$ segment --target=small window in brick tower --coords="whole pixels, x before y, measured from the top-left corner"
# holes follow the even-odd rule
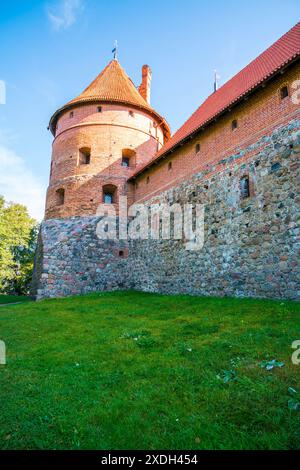
[[[244,176],[240,181],[240,188],[241,198],[244,199],[249,197],[250,195],[250,185],[249,178],[248,176]]]
[[[235,118],[232,122],[231,126],[232,130],[236,130],[238,127],[238,123],[236,119]]]
[[[104,203],[108,204],[112,204],[113,202],[113,195],[111,193],[107,192],[105,192],[104,195]]]
[[[197,143],[195,147],[195,150],[196,154],[199,153],[200,149],[200,143]]]
[[[122,156],[121,165],[125,167],[133,167],[135,166],[136,158],[136,152],[133,150],[129,148],[127,148],[122,150]]]
[[[289,93],[288,88],[289,87],[286,86],[282,87],[280,91],[280,95],[281,99],[284,99],[289,96]]]
[[[90,148],[86,147],[82,147],[84,148],[79,149],[79,165],[85,165],[90,164],[90,157],[91,159],[90,152],[91,154]]]
[[[65,190],[62,188],[60,188],[56,190],[56,205],[62,205],[64,204],[65,194]]]
[[[122,163],[121,163],[123,167],[129,167],[130,165],[130,161],[129,157],[127,157],[123,156],[122,159]]]
[[[105,185],[103,188],[103,202],[106,204],[112,204],[115,202],[116,194],[116,187],[113,185]]]

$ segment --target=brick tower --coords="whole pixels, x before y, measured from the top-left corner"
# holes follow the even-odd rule
[[[49,186],[47,193],[45,218],[66,218],[76,216],[95,216],[98,205],[102,202],[116,204],[119,196],[127,193],[127,180],[139,166],[147,164],[170,136],[169,125],[150,105],[151,69],[145,64],[142,69],[142,82],[138,90],[119,63],[117,59],[113,59],[89,86],[77,97],[56,111],[52,117],[49,126],[54,136]]]

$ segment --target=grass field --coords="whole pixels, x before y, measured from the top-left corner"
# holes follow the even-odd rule
[[[292,449],[300,448],[300,374],[300,367],[291,363],[291,343],[300,337],[300,305],[292,302],[205,298],[182,296],[167,296],[130,292],[116,292],[0,307],[0,338],[6,342],[8,364],[0,366],[0,448],[5,449]],[[264,361],[278,360],[273,369],[267,371]]]
[[[31,299],[28,297],[24,296],[20,296],[6,295],[0,294],[0,305],[4,304],[20,302],[28,301]]]

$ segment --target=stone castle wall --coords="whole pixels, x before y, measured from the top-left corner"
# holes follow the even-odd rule
[[[299,173],[300,138],[300,121],[295,119],[288,124],[272,131],[269,135],[265,135],[252,144],[199,172],[177,185],[146,201],[148,205],[152,202],[184,203],[188,202],[205,204],[205,235],[203,248],[199,251],[186,251],[183,240],[151,240],[107,241],[99,240],[96,234],[97,217],[80,217],[48,220],[43,223],[40,236],[44,254],[37,259],[37,269],[40,273],[37,289],[38,298],[63,296],[94,291],[131,288],[145,291],[171,293],[184,293],[200,295],[235,296],[300,299],[300,274],[299,269],[300,239],[299,222],[300,218]],[[240,197],[240,178],[248,174],[251,184],[251,196],[243,201]]]
[[[91,216],[86,218],[78,217],[59,219],[49,219],[41,225],[39,246],[43,248],[37,251],[36,257],[35,270],[39,272],[38,276],[39,280],[34,279],[34,288],[37,298],[52,297],[59,297],[77,294],[83,294],[95,291],[129,288],[130,284],[126,276],[126,270],[128,247],[128,243],[108,240],[99,240],[96,234],[96,227],[100,218]],[[122,257],[119,252],[123,252]]]

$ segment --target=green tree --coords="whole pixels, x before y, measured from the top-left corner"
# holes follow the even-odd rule
[[[0,292],[9,292],[14,291],[19,294],[28,292],[33,268],[33,261],[38,227],[36,221],[30,217],[26,207],[22,205],[14,203],[6,203],[3,197],[0,195]]]

